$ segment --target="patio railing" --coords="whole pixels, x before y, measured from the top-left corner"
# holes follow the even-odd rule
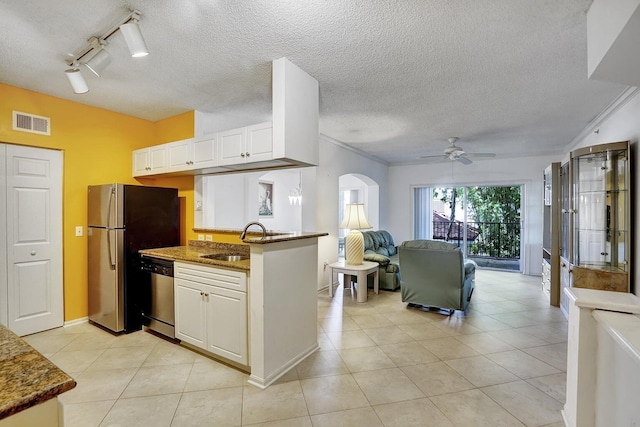
[[[466,226],[467,242],[467,257],[480,258],[484,257],[498,259],[520,259],[520,248],[521,226],[519,222],[510,223],[502,222],[467,222]],[[457,244],[459,247],[463,245],[463,238],[465,230],[465,225],[461,222],[433,221],[433,239],[446,241]]]

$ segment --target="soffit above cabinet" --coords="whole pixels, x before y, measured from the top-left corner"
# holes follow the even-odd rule
[[[640,30],[640,0],[594,0],[588,12],[587,19],[588,65],[588,72],[589,78],[614,82],[635,86],[640,86]]]
[[[210,136],[215,142],[216,158],[213,165],[199,166],[196,161],[181,160],[182,167],[175,168],[170,165],[163,169],[157,169],[154,173],[149,165],[137,166],[134,152],[134,176],[149,176],[218,174],[270,169],[279,169],[310,166],[318,166],[319,159],[319,86],[316,80],[285,58],[281,58],[273,61],[272,84],[272,118],[270,122],[233,129],[219,129],[210,115],[200,112],[194,114],[194,127],[196,135],[193,141],[203,140]]]

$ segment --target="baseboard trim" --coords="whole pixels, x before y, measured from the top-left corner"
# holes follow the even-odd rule
[[[249,377],[248,383],[261,389],[265,389],[276,381],[303,360],[320,348],[317,342],[310,347],[299,354],[286,363],[277,370],[264,378],[259,377],[253,374]]]
[[[83,323],[87,323],[89,319],[88,320],[88,316],[82,318],[76,319],[69,321],[64,322],[63,327],[68,327],[78,325]]]

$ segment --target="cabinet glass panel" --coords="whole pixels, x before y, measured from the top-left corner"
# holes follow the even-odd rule
[[[628,271],[627,252],[628,237],[627,232],[628,219],[626,215],[628,202],[627,179],[627,163],[626,150],[610,150],[582,155],[573,159],[574,189],[574,248],[573,261],[575,265],[611,271]]]
[[[570,211],[571,205],[570,184],[569,163],[567,162],[561,166],[560,174],[561,184],[560,190],[561,194],[561,211],[562,215],[561,220],[561,229],[560,256],[568,260],[569,259],[571,216]]]

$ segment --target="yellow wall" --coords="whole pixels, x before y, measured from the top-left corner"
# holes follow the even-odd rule
[[[193,111],[154,123],[149,121],[6,85],[0,83],[0,142],[63,150],[64,156],[63,207],[63,238],[65,322],[87,316],[87,254],[86,223],[87,211],[86,194],[88,185],[116,182],[136,184],[132,176],[132,150],[174,140],[193,137]],[[179,187],[182,207],[183,240],[193,237],[193,178],[181,177],[158,180],[138,180],[141,184]],[[51,118],[51,137],[12,130],[12,110],[39,115]],[[75,237],[76,225],[82,225],[85,231],[84,237]]]

